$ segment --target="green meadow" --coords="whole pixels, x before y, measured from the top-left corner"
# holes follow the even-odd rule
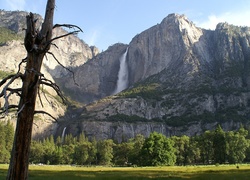
[[[250,179],[250,165],[239,165],[239,169],[235,165],[207,166],[176,166],[154,167],[93,167],[84,167],[52,165],[45,165],[41,166],[35,165],[30,165],[29,176],[29,180],[79,180],[81,179],[98,180],[158,180],[168,179],[175,180],[179,179],[212,180],[246,180]],[[0,165],[0,179],[5,179],[7,173],[8,165]]]

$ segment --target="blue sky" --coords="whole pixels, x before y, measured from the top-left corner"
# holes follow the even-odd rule
[[[79,34],[78,36],[90,45],[94,45],[98,47],[100,51],[105,50],[111,45],[119,42],[128,44],[134,36],[156,24],[161,22],[168,14],[173,13],[184,14],[198,26],[208,29],[214,29],[218,22],[226,22],[237,25],[246,26],[250,26],[250,0],[56,0],[56,7],[54,23],[68,23],[77,25],[83,29],[84,33]],[[11,10],[24,10],[29,12],[40,13],[43,17],[47,0],[0,0],[0,9]]]

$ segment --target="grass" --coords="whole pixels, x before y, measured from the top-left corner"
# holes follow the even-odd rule
[[[154,167],[135,167],[137,168],[129,167],[86,167],[64,166],[46,166],[30,165],[29,178],[31,180],[74,180],[86,179],[93,180],[127,180],[125,179],[134,180],[159,180],[168,179],[175,180],[184,179],[207,180],[226,180],[230,179],[239,180],[245,180],[249,179],[250,175],[250,165],[241,165],[238,170],[235,165],[211,166],[186,166]],[[0,179],[5,179],[7,171],[8,165],[0,165]]]

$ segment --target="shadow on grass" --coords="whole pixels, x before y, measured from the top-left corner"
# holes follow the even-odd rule
[[[167,171],[127,171],[76,171],[72,170],[66,171],[60,171],[38,170],[30,170],[29,176],[29,180],[45,180],[43,179],[50,180],[80,180],[84,179],[93,180],[147,180],[161,180],[165,179],[178,180],[184,179],[205,180],[226,180],[230,179],[241,180],[248,180],[250,176],[250,170],[241,170],[219,171],[213,171],[191,172],[187,172],[181,171],[183,172],[173,171],[175,172]],[[0,169],[0,178],[1,180],[6,178],[7,170],[5,169]]]

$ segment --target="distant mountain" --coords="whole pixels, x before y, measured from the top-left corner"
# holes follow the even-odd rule
[[[218,24],[215,30],[206,30],[197,27],[183,15],[170,14],[158,24],[136,35],[128,45],[119,43],[109,47],[107,51],[97,54],[95,47],[90,47],[73,35],[56,43],[58,47],[51,50],[63,64],[74,71],[77,84],[73,80],[72,75],[65,70],[58,67],[52,59],[44,60],[44,70],[54,81],[58,83],[65,94],[72,100],[79,101],[79,105],[66,107],[60,115],[58,124],[51,126],[51,134],[60,135],[66,126],[65,134],[70,133],[76,135],[82,132],[90,138],[94,137],[98,139],[112,138],[120,141],[133,137],[137,134],[149,135],[153,131],[160,132],[168,136],[175,135],[193,135],[214,128],[219,122],[226,131],[238,128],[241,123],[249,126],[250,110],[250,27],[240,27],[223,23]],[[15,40],[0,46],[1,71],[11,71],[19,61],[25,54],[18,56],[23,50],[17,48],[23,48],[20,42]],[[20,32],[5,26],[2,19],[7,17],[6,13],[10,14],[7,19],[11,22],[15,22],[13,12],[0,11],[0,27],[8,28],[15,32]],[[118,83],[121,69],[125,72],[125,89],[118,94],[114,94]],[[62,33],[65,31],[61,29],[55,33]],[[21,25],[13,25],[10,27],[21,27]],[[8,63],[2,60],[9,59]],[[81,103],[88,104],[83,106]]]
[[[240,123],[249,124],[250,112],[250,27],[240,27],[223,23],[218,24],[214,31],[198,28],[183,15],[169,14],[161,23],[150,28],[135,36],[128,45],[118,44],[111,47],[106,51],[98,55],[90,61],[83,65],[78,67],[76,71],[76,76],[80,86],[74,86],[69,77],[64,86],[76,100],[89,103],[94,102],[87,106],[82,114],[76,118],[76,123],[66,123],[61,126],[67,126],[68,131],[75,132],[80,132],[84,131],[87,136],[93,136],[101,138],[114,138],[120,140],[124,138],[130,138],[139,133],[146,135],[153,131],[157,131],[169,136],[184,134],[193,135],[214,127],[219,123],[227,130],[239,127]],[[120,58],[124,52],[128,48],[126,60],[128,68],[128,88],[115,96],[111,96],[117,84]],[[92,102],[98,99],[100,101]]]
[[[7,74],[16,72],[18,68],[18,64],[26,57],[26,51],[24,47],[23,42],[26,25],[26,17],[29,13],[22,11],[6,11],[0,10],[0,75],[0,80],[3,76],[1,74]],[[60,63],[66,67],[72,70],[76,67],[83,64],[93,57],[98,54],[98,49],[95,47],[89,47],[85,42],[81,40],[76,36],[69,36],[62,39],[55,41],[56,46],[51,46],[51,50]],[[45,88],[45,92],[40,94],[43,101],[44,108],[38,100],[36,107],[39,109],[44,109],[56,117],[64,116],[66,108],[66,106],[61,104],[58,100],[57,96],[54,91],[49,88]],[[42,73],[49,79],[53,81],[57,78],[61,78],[71,73],[65,69],[61,67],[51,55],[47,54],[43,62]],[[33,130],[34,134],[38,133],[41,134],[50,135],[55,130],[57,126],[50,117],[46,116],[36,116],[36,125]],[[67,33],[64,29],[60,28],[56,28],[53,33],[53,37]],[[37,14],[34,15],[37,20],[37,27],[41,24],[43,20],[41,16]],[[18,98],[14,96],[9,100],[14,103],[18,103]],[[22,82],[18,81],[15,83],[15,87],[20,87]],[[4,105],[4,100],[0,98],[0,104]],[[47,98],[43,97],[46,93]],[[15,116],[12,121],[15,122]]]

